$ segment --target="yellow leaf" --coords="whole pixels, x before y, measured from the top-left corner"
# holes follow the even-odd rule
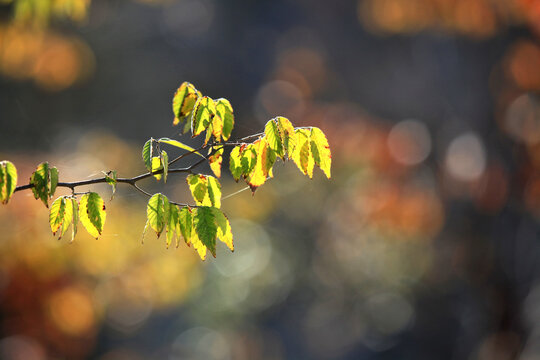
[[[221,174],[221,170],[222,162],[223,159],[222,156],[224,149],[222,146],[221,148],[215,151],[208,159],[210,167],[213,172],[216,176],[216,177],[220,178]]]
[[[311,130],[311,150],[315,164],[320,167],[329,180],[331,177],[331,153],[329,145],[326,137],[324,134],[319,128],[313,127]]]
[[[97,193],[91,192],[82,196],[79,205],[79,217],[84,227],[93,237],[98,238],[102,231],[106,219],[105,204],[101,197]]]
[[[296,129],[295,134],[296,132],[297,144],[292,154],[292,158],[295,163],[302,172],[312,178],[313,175],[314,161],[313,157],[311,153],[310,134],[310,129]]]

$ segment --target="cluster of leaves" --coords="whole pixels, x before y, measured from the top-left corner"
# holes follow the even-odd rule
[[[230,102],[225,99],[214,100],[198,91],[191,83],[184,82],[175,93],[172,106],[174,115],[173,125],[180,125],[183,133],[190,132],[195,137],[205,134],[202,146],[196,149],[177,140],[166,138],[150,139],[143,145],[142,158],[148,172],[133,178],[119,179],[115,170],[105,173],[103,178],[71,183],[59,183],[58,170],[45,162],[39,165],[27,185],[16,187],[17,173],[14,165],[8,161],[0,162],[0,201],[5,205],[16,190],[32,189],[35,198],[41,200],[47,208],[58,186],[72,188],[72,195],[59,197],[51,204],[49,220],[52,232],[62,238],[71,224],[72,228],[72,242],[76,234],[79,220],[90,234],[97,238],[101,235],[106,218],[104,200],[95,192],[75,194],[75,187],[103,182],[111,185],[114,193],[119,182],[129,184],[150,197],[147,207],[147,220],[143,236],[148,228],[153,229],[158,237],[165,231],[167,248],[174,239],[177,247],[182,239],[188,246],[192,246],[203,260],[208,250],[215,258],[217,240],[222,241],[232,252],[233,248],[233,237],[229,220],[221,210],[221,185],[219,181],[225,147],[234,147],[230,153],[229,170],[236,181],[244,179],[253,192],[273,176],[272,169],[277,160],[292,160],[304,174],[312,178],[315,165],[319,167],[327,177],[331,176],[331,155],[328,142],[323,132],[315,127],[295,128],[288,119],[279,116],[267,122],[263,132],[235,141],[229,141],[234,125],[234,114]],[[195,203],[190,205],[173,202],[161,193],[149,194],[136,185],[136,181],[152,176],[166,183],[169,173],[187,172],[186,182]],[[201,158],[187,168],[177,169],[170,168],[177,160],[192,155]],[[215,176],[193,173],[193,169],[204,162],[208,163]],[[168,153],[162,148],[165,144],[185,152],[171,161]]]

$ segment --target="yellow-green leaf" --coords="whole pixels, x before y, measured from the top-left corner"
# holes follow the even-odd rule
[[[72,224],[72,235],[71,242],[73,242],[75,238],[77,232],[78,220],[79,222],[78,204],[76,198],[73,198],[71,199],[73,211]]]
[[[297,143],[297,141],[294,127],[288,119],[284,117],[278,116],[276,119],[284,148],[290,159],[292,154]]]
[[[213,154],[208,157],[209,164],[212,171],[216,176],[216,177],[220,178],[221,176],[221,172],[222,160],[223,160],[222,156],[224,149],[225,148],[221,147],[220,148],[213,153]]]
[[[154,156],[156,157],[152,157],[152,162],[151,160],[152,167],[151,169],[152,173],[156,171],[162,170],[163,168],[162,164],[162,160],[160,156]],[[159,181],[161,179],[162,175],[160,173],[152,175]]]
[[[185,206],[180,210],[179,215],[179,224],[180,230],[186,244],[190,245],[191,243],[193,223],[192,215],[191,211],[189,207]]]
[[[198,174],[189,174],[186,179],[187,182],[192,195],[197,205],[202,205],[206,195],[207,191],[207,183],[206,176]]]
[[[73,223],[73,228],[76,228],[76,224],[74,221],[74,205],[71,197],[63,196],[58,198],[52,203],[49,216],[49,222],[54,236],[59,230],[59,239],[64,235],[70,225]]]
[[[331,153],[329,145],[327,139],[325,135],[319,128],[313,127],[311,130],[310,138],[311,146],[311,150],[314,161],[315,164],[320,167],[329,180],[331,177]]]
[[[189,152],[192,152],[204,158],[204,156],[193,148],[187,145],[182,143],[179,141],[167,138],[160,138],[157,142],[163,143],[177,147],[181,149],[186,150]]]
[[[217,114],[221,119],[223,123],[221,135],[224,140],[229,140],[232,130],[234,126],[234,115],[232,107],[230,103],[227,99],[222,98],[215,101],[216,105],[216,110]]]
[[[17,174],[16,167],[9,161],[0,161],[0,201],[3,204],[7,204],[15,190],[17,182]]]
[[[180,231],[177,231],[179,222],[179,210],[177,206],[173,204],[169,204],[169,210],[168,219],[166,227],[167,239],[167,248],[169,247],[172,241],[175,237],[175,232],[177,240],[180,235]],[[176,242],[176,246],[178,246],[178,239]]]
[[[238,181],[240,177],[241,177],[243,173],[242,158],[242,153],[241,146],[237,146],[235,147],[234,147],[230,154],[229,161],[229,169],[235,181]]]
[[[292,155],[292,158],[295,163],[302,172],[312,178],[313,173],[314,161],[313,157],[311,153],[310,134],[310,129],[296,129],[297,146],[296,146]]]
[[[49,198],[52,198],[55,192],[58,182],[59,177],[58,170],[56,167],[52,167],[49,169],[50,173],[49,193]]]
[[[214,214],[211,207],[197,207],[194,211],[193,221],[195,232],[198,238],[205,247],[211,252],[214,257],[216,256],[216,245],[217,227]]]
[[[107,173],[103,172],[105,176],[105,180],[107,183],[108,184],[112,186],[112,190],[111,199],[112,200],[116,191],[117,185],[117,172],[116,170],[112,170],[108,172]]]
[[[243,149],[242,154],[241,162],[242,166],[242,174],[246,175],[252,172],[254,168],[257,161],[257,149],[255,144],[249,144]]]
[[[214,102],[210,97],[204,96],[197,100],[191,119],[191,128],[193,137],[197,136],[209,127],[216,113],[216,110]]]
[[[268,176],[271,175],[271,170],[274,163],[276,159],[276,153],[270,149],[267,143],[265,137],[254,142],[253,145],[257,156],[255,165],[252,171],[247,175],[246,180],[252,191],[255,191],[257,188],[265,183]]]
[[[159,237],[168,222],[169,208],[169,202],[166,196],[160,193],[156,193],[149,200],[147,207],[147,214],[148,224],[156,233],[158,237]]]
[[[48,208],[48,200],[50,188],[49,189],[50,179],[50,174],[48,162],[44,162],[39,165],[34,173],[30,176],[30,183],[33,185],[32,189],[35,199],[40,199]]]
[[[51,230],[54,235],[62,225],[64,218],[66,204],[66,200],[63,196],[56,199],[52,204],[50,208],[49,219]]]
[[[211,176],[207,176],[206,182],[207,186],[207,195],[204,200],[202,205],[213,206],[219,208],[221,207],[221,186],[219,182],[215,177]]]
[[[215,218],[217,227],[217,238],[221,241],[226,244],[228,248],[232,251],[234,251],[233,240],[233,236],[229,220],[225,215],[220,209],[213,207],[215,208],[211,208]]]
[[[103,200],[95,191],[82,195],[79,205],[79,217],[81,222],[90,235],[91,235],[97,239],[102,232],[106,218],[106,208]]]
[[[163,169],[163,175],[164,183],[166,183],[168,172],[168,161],[169,163],[168,154],[164,151],[162,150],[161,154],[161,158]]]
[[[200,94],[192,84],[188,82],[184,82],[177,90],[174,96],[172,105],[174,116],[173,125],[177,125],[181,123],[186,117],[190,115],[198,98]]]
[[[265,137],[268,144],[268,147],[276,153],[276,155],[283,159],[284,155],[284,148],[282,143],[282,139],[278,129],[278,125],[276,120],[272,119],[267,122],[265,128]]]
[[[150,138],[144,145],[142,151],[142,155],[143,161],[146,167],[149,172],[152,168],[152,158],[153,142],[153,138]]]

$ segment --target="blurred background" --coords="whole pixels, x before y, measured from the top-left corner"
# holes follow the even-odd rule
[[[303,177],[293,163],[276,164],[275,177],[252,196],[249,190],[222,201],[234,229],[235,253],[219,246],[217,257],[201,262],[191,247],[166,248],[165,241],[149,233],[141,246],[147,198],[121,186],[111,202],[109,186],[92,187],[107,199],[108,216],[103,236],[96,242],[82,228],[73,244],[50,235],[47,210],[28,191],[16,193],[9,205],[0,207],[0,358],[10,360],[75,359],[125,360],[154,359],[523,359],[540,359],[540,0],[369,0],[347,1],[282,0],[262,1],[234,0],[0,0],[0,159],[9,159],[17,166],[21,185],[42,160],[59,167],[61,181],[88,179],[115,168],[122,177],[145,172],[139,153],[147,138],[167,136],[197,145],[172,126],[171,96],[182,81],[190,81],[207,96],[229,98],[236,112],[234,139],[261,131],[268,118],[285,115],[297,126],[316,125],[327,134],[333,153],[333,178],[329,182],[317,168],[313,181]],[[148,178],[141,186],[179,201],[190,201],[183,176],[171,177],[165,187]],[[222,180],[224,196],[244,188],[225,175]]]

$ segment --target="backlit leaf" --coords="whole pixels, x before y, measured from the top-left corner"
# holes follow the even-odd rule
[[[160,138],[157,142],[163,143],[177,147],[181,149],[186,150],[189,152],[192,152],[204,158],[204,156],[193,148],[187,145],[182,143],[179,141],[167,138]]]
[[[179,222],[179,210],[177,206],[173,204],[169,204],[169,210],[168,219],[166,227],[167,239],[167,248],[169,247],[172,241],[175,237],[175,231],[177,239],[180,235],[180,232],[177,232],[177,230]],[[178,242],[177,240],[177,244],[178,246]]]
[[[52,204],[50,208],[49,221],[52,233],[55,234],[61,226],[64,219],[66,199],[63,196],[56,199]]]
[[[207,188],[207,195],[204,200],[202,205],[213,206],[219,208],[221,207],[221,185],[215,177],[211,176],[207,176],[206,180]]]
[[[0,161],[0,201],[3,204],[7,204],[15,190],[17,182],[17,174],[16,167],[9,161]]]
[[[151,171],[154,172],[163,169],[162,162],[162,160],[160,156],[154,156],[156,157],[152,157],[151,165],[152,163]],[[161,179],[162,175],[160,173],[152,175],[159,181]]]
[[[222,98],[215,101],[216,105],[216,109],[217,115],[221,118],[223,123],[222,128],[222,136],[224,140],[229,140],[232,130],[234,126],[234,115],[232,107],[230,103],[227,99]]]
[[[234,147],[230,154],[229,161],[229,169],[235,181],[239,180],[243,173],[242,156],[241,146],[238,146]]]
[[[54,236],[59,230],[59,239],[64,235],[68,228],[73,222],[74,229],[76,226],[73,215],[74,211],[74,206],[73,199],[67,196],[63,196],[58,198],[52,203],[49,216],[49,222]],[[76,199],[75,201],[74,201],[76,206]]]
[[[193,218],[194,228],[198,238],[205,247],[211,252],[214,257],[216,256],[216,245],[217,227],[214,214],[211,207],[199,207],[194,210],[194,214]]]
[[[81,222],[85,228],[91,235],[97,239],[102,232],[106,218],[105,205],[103,200],[96,192],[92,192],[85,194],[81,197],[79,205],[79,217]]]
[[[315,164],[320,167],[329,180],[331,177],[331,153],[329,145],[326,137],[322,131],[318,128],[314,127],[311,130],[311,134],[310,138],[311,144],[311,150]]]
[[[197,205],[202,205],[206,195],[207,191],[207,183],[206,176],[198,174],[189,174],[186,179],[192,195]]]
[[[190,208],[186,206],[181,209],[179,213],[179,224],[181,233],[186,243],[186,244],[190,245],[191,243],[193,223],[192,214]]]
[[[198,98],[200,94],[193,85],[188,82],[184,82],[177,90],[174,96],[172,105],[174,116],[173,125],[177,125],[181,123],[186,117],[190,115]]]
[[[222,137],[223,127],[223,120],[216,112],[216,116],[214,116],[210,127],[209,126],[209,131],[211,128],[211,132],[217,142],[220,142]]]
[[[284,117],[278,116],[276,118],[280,134],[284,148],[290,159],[293,152],[297,142],[295,131],[294,127],[288,119]]]
[[[108,182],[106,183],[112,186],[112,190],[111,199],[112,200],[116,191],[117,185],[117,172],[116,170],[112,170],[107,173],[104,173],[105,177],[105,181]]]
[[[77,233],[77,228],[79,220],[78,204],[76,198],[72,198],[71,200],[73,209],[72,228],[72,235],[71,242],[73,242]]]
[[[213,212],[215,219],[217,227],[217,238],[221,241],[226,244],[228,248],[232,251],[234,251],[233,240],[233,236],[229,220],[222,211],[214,207],[215,208],[211,208]]]
[[[149,200],[147,207],[147,214],[148,224],[156,233],[158,238],[168,223],[169,207],[169,202],[166,196],[160,193],[156,193]]]
[[[221,177],[221,168],[223,159],[222,156],[224,149],[225,148],[221,147],[217,150],[215,150],[213,154],[208,157],[209,164],[212,171],[218,178]]]
[[[214,101],[210,97],[204,96],[197,100],[191,119],[191,123],[192,135],[193,137],[197,136],[209,127],[216,112]]]
[[[144,145],[142,151],[142,155],[143,161],[146,167],[149,172],[152,168],[152,156],[153,142],[153,138],[150,138]]]
[[[33,192],[35,199],[39,199],[48,207],[49,188],[50,180],[49,164],[45,162],[39,165],[34,173],[30,176],[30,183],[33,184],[32,192]]]
[[[292,155],[292,158],[295,163],[302,172],[312,178],[313,173],[314,161],[313,157],[311,153],[310,134],[310,129],[296,129],[297,144]]]
[[[254,168],[257,161],[257,150],[255,145],[253,144],[248,144],[244,149],[242,153],[241,163],[242,165],[242,172],[245,176],[246,175],[252,172]]]
[[[161,154],[161,158],[163,169],[163,175],[164,183],[166,183],[168,172],[168,163],[169,161],[168,156],[166,152],[162,150]]]
[[[59,177],[58,170],[56,167],[52,167],[49,169],[50,173],[49,193],[49,198],[52,198],[55,192],[58,182]]]
[[[268,147],[276,153],[276,155],[283,159],[284,156],[284,148],[282,143],[282,139],[278,129],[278,123],[273,119],[267,122],[265,128],[265,137],[268,144]]]
[[[252,171],[246,176],[246,180],[252,191],[254,191],[260,186],[265,183],[268,176],[271,175],[271,171],[272,167],[275,162],[276,158],[276,154],[273,150],[268,147],[265,137],[254,142],[253,144],[256,154],[257,154],[256,163]]]

